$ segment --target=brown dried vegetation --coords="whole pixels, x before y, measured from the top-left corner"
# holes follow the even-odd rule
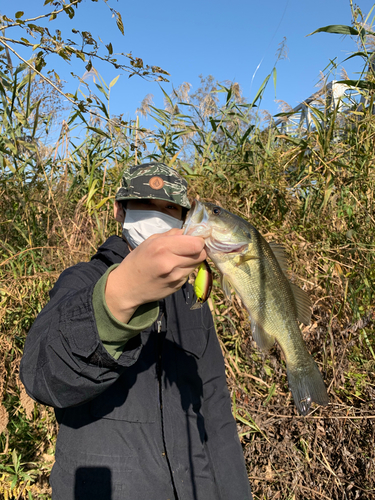
[[[276,344],[268,355],[261,354],[251,339],[249,320],[236,296],[230,303],[225,299],[216,273],[210,302],[225,361],[232,402],[255,499],[375,500],[375,245],[375,207],[373,189],[375,182],[375,119],[370,105],[355,107],[356,113],[339,117],[323,101],[325,126],[319,126],[322,110],[311,108],[317,126],[302,137],[287,136],[272,128],[258,129],[253,107],[245,102],[238,84],[223,86],[209,76],[195,94],[189,96],[189,84],[185,84],[170,97],[166,95],[166,110],[144,105],[142,109],[158,119],[158,131],[136,130],[130,133],[113,124],[100,130],[91,128],[80,146],[73,148],[69,142],[69,130],[65,127],[52,155],[35,154],[36,144],[26,144],[23,158],[18,157],[18,144],[8,140],[2,156],[0,186],[0,496],[6,500],[50,499],[48,478],[53,462],[56,426],[52,409],[35,404],[26,394],[18,378],[19,364],[28,330],[48,298],[48,292],[62,270],[78,261],[87,260],[107,237],[119,231],[112,219],[110,202],[124,166],[152,159],[163,161],[189,175],[190,195],[220,204],[251,222],[266,238],[284,244],[289,259],[291,280],[306,290],[314,307],[311,325],[303,328],[304,338],[325,379],[331,403],[327,408],[315,407],[307,417],[298,416],[289,392],[283,355]],[[0,140],[13,135],[1,128]],[[365,82],[374,82],[374,74],[368,71]],[[19,128],[30,130],[26,117]],[[184,117],[177,111],[185,103]],[[366,103],[374,97],[368,91]]]
[[[334,216],[326,218],[323,213],[319,216],[322,233],[307,239],[306,228],[290,231],[296,222],[292,213],[276,231],[274,217],[268,220],[251,210],[246,213],[247,204],[237,199],[228,200],[226,194],[211,183],[211,192],[215,195],[209,199],[243,216],[261,230],[268,240],[276,240],[284,245],[289,256],[291,279],[307,291],[313,305],[312,324],[302,329],[308,347],[323,374],[331,401],[327,408],[315,408],[306,418],[298,415],[289,392],[282,352],[276,344],[268,355],[261,354],[251,338],[248,320],[238,300],[227,302],[220,290],[215,289],[212,300],[218,332],[222,342],[234,408],[255,498],[306,499],[375,499],[375,354],[375,303],[370,297],[366,309],[357,303],[362,314],[354,316],[348,293],[351,287],[349,272],[359,268],[365,277],[359,249],[353,252],[351,243],[337,247],[323,244],[327,235],[336,231],[335,225],[337,221]],[[374,271],[370,287],[374,287]]]

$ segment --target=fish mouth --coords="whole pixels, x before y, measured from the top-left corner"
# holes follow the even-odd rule
[[[212,253],[235,253],[240,252],[246,248],[248,243],[247,241],[232,241],[231,235],[233,231],[232,227],[221,226],[220,228],[210,223],[210,214],[204,203],[194,199],[187,218],[183,226],[183,234],[193,236],[204,237],[207,250],[209,255]]]
[[[198,200],[194,200],[193,202],[187,218],[182,228],[184,230],[183,234],[188,235],[195,236],[199,236],[205,238],[209,237],[211,233],[211,229],[207,225],[209,217],[206,209],[204,205]]]

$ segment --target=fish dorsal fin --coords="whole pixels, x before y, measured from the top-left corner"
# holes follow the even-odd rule
[[[310,300],[307,294],[301,288],[294,284],[290,282],[291,289],[295,300],[297,311],[297,319],[305,325],[309,325],[311,321],[311,310],[312,308]],[[273,242],[269,242],[270,247],[279,264],[281,269],[286,276],[287,274],[287,266],[288,264],[284,246],[278,243]]]
[[[231,285],[226,275],[222,275],[221,278],[221,286],[224,292],[224,293],[228,300],[231,300]]]
[[[295,300],[297,311],[297,319],[305,325],[309,325],[311,321],[311,309],[312,309],[310,300],[307,294],[299,287],[289,281],[291,288]],[[279,264],[281,269],[286,276],[287,274],[287,268],[288,264],[284,246],[278,243],[273,242],[269,242],[269,245]]]
[[[278,243],[272,242],[268,243],[270,247],[280,266],[280,267],[284,274],[287,274],[287,269],[288,265],[287,256],[285,252],[285,247],[282,245]]]
[[[295,301],[297,310],[297,319],[304,324],[309,325],[311,321],[312,308],[310,300],[306,292],[296,285],[290,282],[291,289],[294,296]]]
[[[251,320],[251,329],[253,338],[257,345],[260,350],[265,351],[269,351],[273,345],[275,341],[275,337],[271,336],[257,323],[253,320]]]

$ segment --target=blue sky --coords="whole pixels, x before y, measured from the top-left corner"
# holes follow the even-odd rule
[[[276,61],[275,53],[284,36],[289,50],[288,59],[279,61],[277,68],[277,81],[276,98],[295,106],[312,94],[319,79],[319,72],[324,70],[333,58],[338,64],[356,49],[355,39],[322,33],[307,37],[308,34],[320,27],[332,24],[351,24],[350,0],[270,0],[266,1],[242,0],[223,1],[193,0],[184,3],[168,0],[158,2],[147,0],[132,2],[108,0],[109,5],[121,12],[126,36],[121,35],[107,6],[102,2],[94,3],[89,0],[84,0],[72,22],[66,16],[49,24],[50,30],[61,29],[65,36],[70,36],[72,28],[90,31],[94,37],[100,36],[104,43],[112,42],[115,51],[131,52],[149,64],[157,65],[170,72],[170,83],[162,86],[168,93],[183,82],[192,83],[192,93],[199,87],[199,75],[212,75],[220,81],[227,80],[236,81],[241,85],[244,97],[251,100]],[[111,111],[116,114],[123,113],[124,118],[134,118],[136,109],[146,94],[153,93],[155,106],[162,107],[162,93],[157,83],[149,83],[137,77],[129,78],[124,72],[112,90]],[[0,8],[1,13],[13,16],[16,11],[23,10],[26,16],[34,16],[48,11],[51,7],[43,7],[43,0],[15,0]],[[49,63],[67,83],[66,90],[73,93],[78,85],[70,75],[71,71],[81,75],[85,72],[83,65],[62,63],[57,57]],[[273,83],[266,90],[262,106],[273,114],[278,112]],[[119,72],[102,63],[96,67],[108,84]],[[361,70],[360,60],[354,59],[343,64],[350,77],[355,78],[356,73]],[[374,1],[359,0],[358,4],[364,13],[369,13]],[[341,63],[333,76],[340,80]]]

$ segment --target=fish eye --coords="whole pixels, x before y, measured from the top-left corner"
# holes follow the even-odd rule
[[[212,213],[215,215],[219,215],[221,213],[221,209],[219,207],[215,207],[212,209]]]

